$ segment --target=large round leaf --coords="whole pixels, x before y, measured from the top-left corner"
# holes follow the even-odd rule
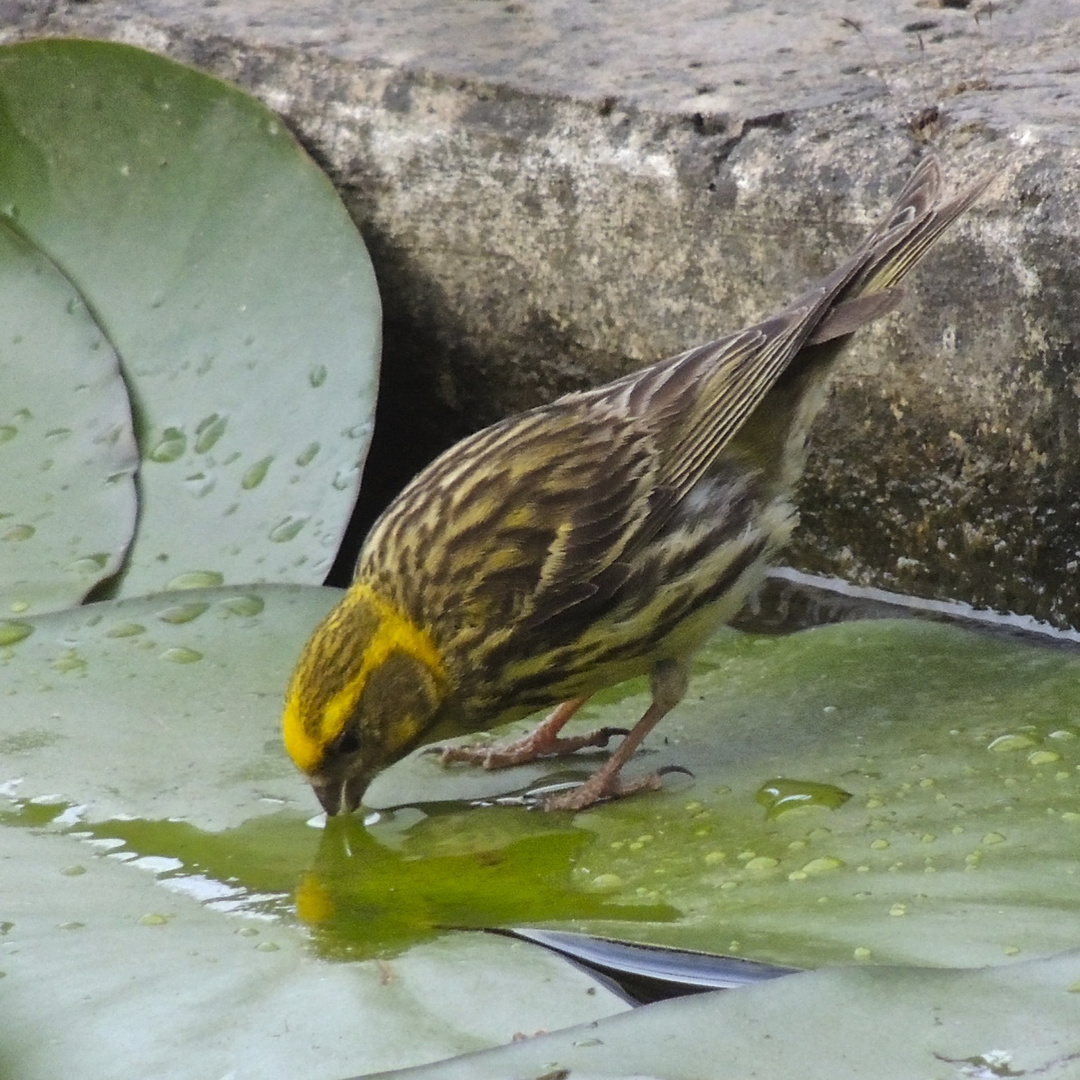
[[[800,974],[753,987],[661,1003],[526,1042],[425,1067],[369,1076],[370,1080],[506,1080],[512,1077],[558,1077],[579,1080],[719,1080],[723,1078],[798,1078],[804,1080],[988,1080],[1007,1077],[1075,1078],[1080,1057],[1080,950],[998,969],[950,971],[902,968],[842,969]]]
[[[139,531],[117,591],[128,596],[181,585],[255,581],[321,581],[334,556],[353,503],[371,426],[379,339],[379,306],[373,272],[363,244],[333,189],[276,116],[235,87],[136,48],[103,42],[48,40],[0,48],[0,208],[78,287],[119,354],[132,396],[142,461]]]
[[[43,254],[10,228],[0,224],[0,569],[0,611],[16,616],[72,606],[119,568],[135,528],[136,504],[134,475],[138,459],[127,395],[114,351],[71,284]],[[22,632],[9,624],[6,636]]]
[[[25,620],[33,632],[0,652],[7,692],[0,718],[0,855],[20,870],[0,873],[0,968],[13,1022],[0,1039],[0,1064],[20,1080],[58,1074],[87,1039],[104,1076],[166,1074],[175,1059],[190,1073],[224,1071],[231,1048],[241,1077],[247,1060],[273,1075],[262,1054],[275,1036],[325,1040],[352,1014],[352,1045],[325,1059],[339,1076],[460,1053],[578,1017],[590,1022],[622,1006],[551,966],[535,968],[527,945],[509,952],[439,928],[540,919],[581,930],[849,969],[794,976],[718,999],[688,999],[433,1072],[432,1077],[543,1074],[699,1076],[697,1061],[752,1062],[766,1033],[773,1073],[799,1060],[803,1076],[867,1075],[867,1040],[881,1076],[1044,1071],[1073,1054],[1080,995],[1075,956],[1015,967],[1011,961],[1065,949],[1076,942],[1076,830],[1080,821],[1080,735],[1075,702],[1080,663],[1075,656],[916,623],[846,624],[778,639],[730,634],[704,653],[688,698],[630,768],[691,762],[695,778],[669,777],[664,790],[572,816],[460,805],[475,790],[491,791],[492,775],[417,756],[380,777],[381,801],[419,803],[368,822],[341,819],[319,833],[303,823],[316,802],[281,750],[277,721],[283,684],[300,643],[337,594],[300,587],[258,587],[113,601]],[[621,687],[592,708],[581,724],[627,722],[644,706],[643,696]],[[297,916],[316,956],[357,963],[328,971],[330,1006]],[[510,791],[543,770],[528,769],[493,778]],[[662,1065],[664,1047],[682,1048],[683,1073]],[[547,772],[583,773],[587,760],[546,766]],[[999,965],[989,972],[944,972],[947,965]]]

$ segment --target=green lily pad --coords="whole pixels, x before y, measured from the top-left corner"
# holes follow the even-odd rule
[[[0,222],[0,401],[0,476],[0,611],[10,619],[78,604],[96,584],[118,571],[135,529],[136,506],[134,473],[138,462],[128,398],[115,353],[72,285],[41,252]]]
[[[505,1080],[509,1077],[565,1077],[613,1080],[697,1080],[719,1076],[801,1077],[805,1080],[897,1080],[1041,1076],[1074,1077],[1080,1054],[1080,950],[1058,956],[986,970],[963,971],[896,968],[839,969],[794,975],[749,988],[707,994],[647,1006],[629,1013],[513,1045],[427,1067],[377,1074],[378,1078],[401,1080]]]
[[[464,803],[478,792],[518,789],[545,769],[554,777],[585,776],[591,758],[495,773],[439,765],[431,755],[415,755],[379,778],[385,804],[416,804],[367,825],[336,821],[312,858],[293,858],[277,877],[252,879],[252,890],[288,892],[308,881],[324,916],[310,919],[325,955],[367,955],[424,938],[440,925],[495,925],[540,920],[615,937],[742,955],[805,968],[830,963],[986,964],[1066,948],[1073,942],[1078,911],[1076,847],[1080,816],[1080,729],[1075,704],[1080,662],[1074,654],[997,641],[937,624],[874,622],[824,628],[781,639],[732,634],[719,638],[703,657],[689,700],[662,724],[630,770],[691,761],[695,778],[669,777],[664,790],[569,817],[501,807],[480,811]],[[281,809],[296,816],[278,826],[285,845],[317,803],[279,746],[278,712],[285,679],[306,632],[338,595],[329,590],[262,587],[130,600],[27,620],[34,632],[1,654],[7,693],[0,742],[0,780],[24,807],[35,798],[81,808],[76,819],[90,825],[129,816],[155,821],[181,817],[205,835]],[[614,692],[580,723],[624,723],[644,707],[644,695]],[[781,782],[792,810],[757,801]],[[191,858],[225,872],[226,861],[196,845]],[[499,870],[489,877],[461,869],[474,857]],[[165,832],[153,852],[167,857],[180,841]],[[528,866],[547,868],[531,881]],[[789,798],[801,785],[808,799]]]
[[[17,1019],[0,1038],[0,1063],[21,1080],[56,1075],[81,1039],[114,1047],[112,1076],[170,1074],[165,1059],[221,1075],[230,1047],[265,1073],[266,1032],[305,1032],[308,1046],[338,1032],[356,1058],[327,1056],[327,1077],[418,1064],[578,1019],[600,1024],[439,1068],[431,1077],[559,1074],[680,1077],[643,1048],[650,1044],[681,1060],[747,1062],[769,1033],[766,1073],[782,1075],[801,1052],[806,1077],[844,1075],[836,1062],[885,1061],[872,1075],[962,1076],[964,1069],[1049,1068],[1048,1046],[1068,1061],[1080,1000],[1076,955],[1042,965],[1011,963],[1073,946],[1078,918],[1076,831],[1080,809],[1079,657],[915,622],[852,623],[779,638],[724,634],[704,653],[688,700],[662,724],[629,771],[691,762],[695,778],[669,776],[664,790],[572,815],[463,803],[477,789],[585,775],[591,758],[493,774],[414,756],[379,778],[389,810],[312,829],[315,798],[283,754],[277,723],[284,684],[304,637],[339,594],[309,587],[257,586],[113,601],[25,620],[32,632],[0,650],[6,705],[0,716],[0,845],[19,873],[0,873],[0,921],[16,925],[0,938],[0,970]],[[528,922],[808,966],[839,966],[761,986],[639,1009],[628,1019],[599,1020],[623,1007],[567,968],[532,968],[531,951],[503,952],[453,928]],[[646,699],[633,685],[609,691],[580,724],[632,721]],[[522,1015],[537,978],[565,1003]],[[321,972],[351,1023],[308,987]],[[991,972],[948,972],[959,965],[994,965]],[[130,1035],[137,1010],[149,1036]],[[499,991],[478,1000],[472,980]]]
[[[77,40],[44,40],[0,48],[0,210],[73,281],[119,355],[131,394],[141,459],[139,531],[112,595],[138,595],[169,588],[261,581],[321,582],[331,564],[353,505],[372,423],[380,329],[378,292],[367,251],[331,185],[276,116],[236,88],[177,63],[125,45]],[[47,304],[35,308],[35,320],[52,318]]]

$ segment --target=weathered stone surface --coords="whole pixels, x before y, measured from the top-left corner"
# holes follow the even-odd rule
[[[570,389],[590,385],[763,316],[831,266],[854,244],[929,145],[958,185],[996,169],[1002,177],[918,271],[902,309],[861,334],[837,373],[834,393],[816,428],[793,561],[804,568],[926,596],[949,597],[1075,625],[1080,613],[1080,290],[1080,4],[1075,0],[877,0],[872,4],[807,0],[786,12],[750,0],[576,3],[547,0],[388,0],[366,5],[324,0],[96,0],[90,3],[2,4],[6,37],[70,33],[128,41],[186,60],[243,85],[282,113],[337,183],[371,247],[386,306],[386,371],[367,500],[369,511],[429,455],[466,430]]]

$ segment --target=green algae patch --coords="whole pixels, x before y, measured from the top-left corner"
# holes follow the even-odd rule
[[[325,959],[354,960],[393,955],[451,929],[482,929],[535,921],[588,920],[664,922],[679,915],[666,905],[612,899],[594,888],[574,883],[570,868],[590,836],[566,822],[540,819],[523,811],[482,810],[429,817],[421,813],[390,816],[370,827],[355,818],[338,818],[319,830],[289,811],[254,819],[213,834],[181,821],[113,820],[95,823],[81,820],[81,809],[53,802],[14,802],[0,812],[0,826],[64,832],[103,856],[152,871],[169,891],[189,894],[214,910],[283,920],[309,930],[315,953]]]
[[[552,1030],[624,1011],[626,1005],[564,962],[537,949],[479,934],[431,935],[402,954],[349,963],[327,963],[291,914],[292,895],[269,892],[294,881],[319,845],[319,833],[284,814],[211,835],[180,822],[102,822],[86,827],[77,807],[36,804],[8,811],[0,825],[6,868],[0,878],[0,933],[6,1021],[0,1039],[0,1060],[13,1063],[12,1080],[30,1080],[69,1074],[74,1060],[80,1076],[154,1077],[225,1076],[240,1059],[249,1077],[306,1076],[316,1045],[323,1076],[354,1075],[497,1045],[515,1031]],[[359,1026],[371,1037],[342,1037]],[[12,813],[27,827],[12,828]],[[465,1005],[461,981],[470,987]]]
[[[527,811],[492,808],[419,820],[398,834],[392,822],[368,828],[354,818],[329,821],[313,865],[300,884],[296,899],[298,915],[312,928],[320,955],[344,958],[394,951],[443,930],[510,926],[523,923],[593,920],[646,923],[669,922],[680,914],[668,904],[647,902],[635,897],[616,897],[577,878],[571,868],[592,837],[567,823],[539,820]]]

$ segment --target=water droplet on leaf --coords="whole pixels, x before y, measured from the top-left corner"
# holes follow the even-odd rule
[[[109,561],[110,557],[107,553],[94,553],[75,560],[66,567],[68,571],[81,574],[97,575],[105,568]]]
[[[183,573],[173,578],[165,586],[169,591],[199,588],[212,588],[224,584],[224,575],[220,572],[201,570]]]
[[[264,479],[273,461],[273,456],[267,456],[253,464],[244,474],[241,480],[241,487],[245,490],[251,490],[259,486]]]
[[[304,527],[309,519],[308,515],[294,516],[290,516],[273,528],[269,534],[270,540],[274,542],[286,542],[295,538]]]
[[[1028,763],[1035,766],[1045,765],[1058,762],[1062,760],[1061,754],[1054,751],[1044,750],[1039,750],[1031,753],[1027,758]]]
[[[336,490],[343,491],[350,489],[356,482],[359,472],[359,467],[356,465],[347,465],[338,469],[332,481],[332,485]]]
[[[779,865],[779,861],[774,858],[766,856],[756,856],[745,863],[746,869],[754,871],[763,871],[772,869]]]
[[[841,868],[845,865],[842,860],[833,856],[824,856],[812,860],[802,867],[804,873],[810,875],[820,874],[834,871]]]
[[[200,471],[184,478],[184,485],[194,498],[201,498],[212,492],[216,485],[216,478]]]
[[[836,810],[851,798],[850,793],[831,784],[785,778],[776,778],[765,783],[756,793],[755,800],[766,809],[766,818],[771,819],[795,809],[810,807],[823,807]]]
[[[622,888],[624,884],[623,880],[619,875],[612,873],[604,873],[598,875],[592,879],[590,884],[593,891],[607,892],[611,892]]]
[[[148,459],[158,463],[169,463],[180,458],[186,452],[186,436],[180,428],[170,427],[164,430],[159,440],[149,452]]]
[[[1006,734],[996,738],[988,745],[988,749],[996,753],[1012,752],[1031,747],[1037,744],[1031,736],[1020,734]]]
[[[316,442],[312,442],[296,457],[296,466],[305,467],[313,460],[320,450],[320,443]]]
[[[84,670],[87,666],[87,660],[74,650],[67,650],[49,664],[53,670],[62,673],[70,673]]]
[[[165,609],[158,614],[158,619],[169,624],[178,625],[190,622],[197,618],[208,609],[209,604],[204,602],[193,602],[174,606]]]
[[[225,432],[227,424],[227,418],[215,413],[200,421],[195,430],[196,434],[195,449],[197,453],[207,453],[217,442]]]
[[[248,594],[243,596],[234,597],[222,602],[222,606],[231,613],[243,617],[253,617],[259,614],[264,610],[265,602],[260,596]]]
[[[34,627],[27,623],[11,620],[0,620],[0,646],[10,646],[23,640],[33,633]]]
[[[181,646],[167,649],[162,653],[160,658],[175,663],[192,663],[203,659],[203,654],[196,650]]]

